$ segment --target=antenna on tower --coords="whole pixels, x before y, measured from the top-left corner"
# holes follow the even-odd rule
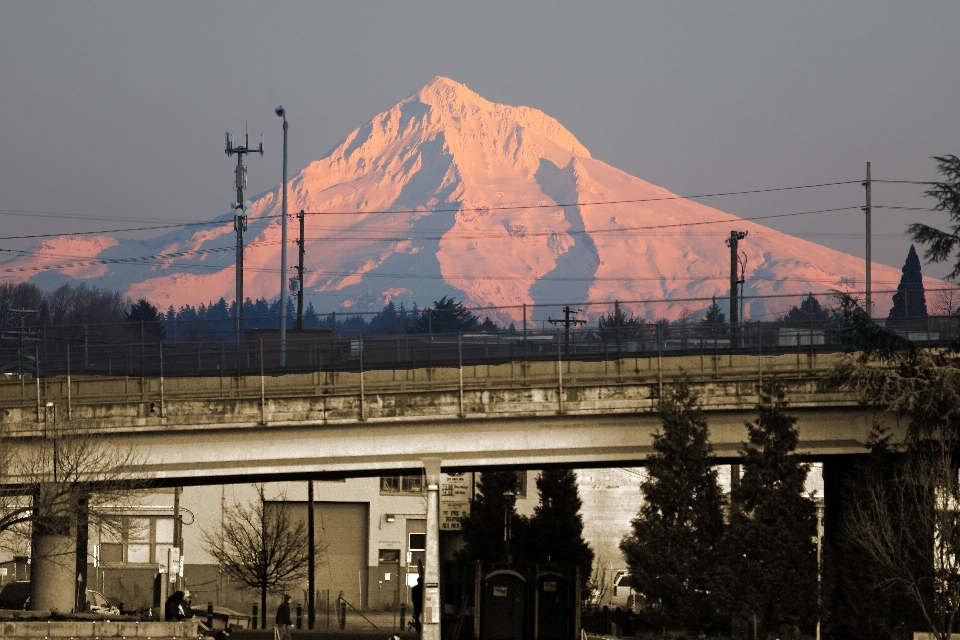
[[[730,247],[731,254],[730,259],[730,317],[731,345],[736,346],[738,338],[736,334],[739,321],[738,291],[741,281],[737,273],[737,269],[739,261],[739,242],[747,236],[748,232],[732,230],[726,241],[727,246]]]
[[[229,156],[237,155],[237,164],[235,170],[235,177],[236,199],[231,205],[234,210],[234,227],[237,235],[236,258],[236,292],[235,337],[238,355],[238,368],[240,363],[239,356],[242,340],[243,277],[243,234],[247,229],[249,213],[251,205],[250,201],[245,201],[243,197],[247,182],[246,177],[247,168],[243,165],[243,156],[253,152],[263,155],[263,144],[262,139],[259,147],[255,149],[249,147],[249,134],[245,131],[245,146],[234,145],[231,132],[226,132],[226,142],[225,153]]]

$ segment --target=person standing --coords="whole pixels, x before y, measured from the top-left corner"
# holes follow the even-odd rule
[[[423,606],[423,586],[418,576],[416,584],[411,588],[411,596],[413,607],[413,623],[418,635],[421,634],[422,628],[422,623],[421,619]]]
[[[290,603],[291,597],[285,593],[282,604],[278,607],[275,621],[277,632],[277,637],[281,640],[291,640],[291,628],[292,624],[291,619]]]

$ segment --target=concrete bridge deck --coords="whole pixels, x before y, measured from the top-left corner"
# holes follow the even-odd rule
[[[262,376],[181,378],[65,377],[9,380],[0,385],[0,428],[24,445],[56,435],[93,434],[112,444],[142,451],[147,463],[131,473],[178,481],[260,477],[282,478],[309,474],[370,475],[422,468],[424,457],[441,459],[444,470],[502,466],[541,467],[550,465],[595,466],[641,463],[651,451],[652,436],[661,425],[656,407],[663,390],[683,372],[690,376],[707,412],[713,446],[719,457],[733,458],[747,435],[744,423],[756,418],[757,383],[775,377],[785,383],[791,412],[799,418],[800,452],[812,457],[863,452],[874,418],[851,394],[821,392],[817,383],[839,355],[811,353],[767,356],[725,354],[638,358],[607,361],[518,362],[450,368],[385,370],[356,373],[317,373]]]

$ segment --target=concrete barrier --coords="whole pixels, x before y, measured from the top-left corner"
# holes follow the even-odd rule
[[[62,639],[97,638],[105,640],[112,638],[141,638],[154,640],[198,638],[198,625],[197,621],[176,622],[94,621],[13,621],[0,621],[0,636],[6,640],[36,640],[42,638],[47,640]]]

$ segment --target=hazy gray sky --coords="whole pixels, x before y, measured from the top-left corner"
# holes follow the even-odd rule
[[[280,183],[282,130],[273,108],[283,103],[290,119],[290,175],[326,153],[355,128],[412,93],[436,75],[450,76],[492,101],[541,109],[567,127],[597,158],[684,196],[862,179],[868,159],[876,179],[936,180],[934,155],[960,154],[960,3],[855,1],[749,2],[475,2],[103,2],[0,1],[0,248],[24,247],[6,236],[138,226],[136,221],[206,220],[229,211],[234,161],[223,153],[225,130],[241,133],[248,122],[252,143],[263,131],[266,154],[248,159],[251,195]],[[780,214],[863,204],[863,188],[851,186],[707,199],[700,201],[741,216]],[[858,255],[863,255],[863,215],[849,212],[781,218],[768,225]],[[900,267],[910,246],[903,229],[913,220],[945,225],[944,214],[877,209],[874,218],[874,259]],[[875,206],[928,206],[919,186],[879,184],[874,189]],[[10,211],[47,212],[78,218],[10,215]],[[925,265],[924,273],[941,277],[950,269]]]

